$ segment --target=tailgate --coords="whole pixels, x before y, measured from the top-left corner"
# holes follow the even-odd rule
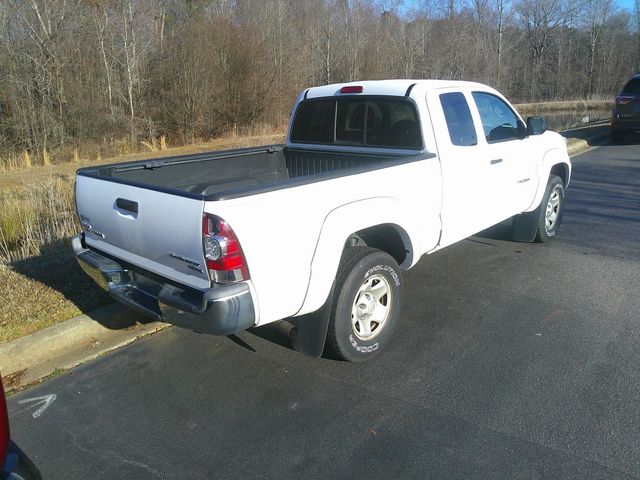
[[[210,288],[210,283],[205,264],[202,242],[202,221],[204,201],[172,194],[80,175],[76,179],[76,201],[78,213],[85,235],[85,244],[124,261],[184,285],[199,289]]]

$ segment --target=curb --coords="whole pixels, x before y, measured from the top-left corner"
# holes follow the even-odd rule
[[[118,304],[112,304],[100,309],[84,314],[18,339],[0,345],[0,369],[2,373],[4,386],[7,391],[16,390],[41,380],[51,375],[73,367],[168,327],[168,323],[148,321],[145,317]]]
[[[567,144],[567,151],[570,157],[573,157],[585,152],[595,147],[597,145],[590,145],[588,141],[597,142],[603,140],[608,136],[608,134],[604,134],[599,136],[591,138],[589,141],[583,139],[568,139]]]
[[[585,152],[595,147],[600,145],[600,143],[608,139],[610,134],[608,128],[595,134],[588,131],[591,130],[600,130],[608,126],[608,123],[596,123],[598,124],[589,125],[584,127],[576,128],[560,132],[565,137],[569,156],[573,157]],[[582,133],[580,137],[574,137],[568,136],[575,132],[585,132],[586,130],[587,134]]]

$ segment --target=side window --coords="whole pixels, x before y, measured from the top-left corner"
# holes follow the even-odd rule
[[[479,112],[482,123],[485,136],[488,143],[493,143],[511,140],[518,138],[518,118],[511,108],[500,98],[488,93],[480,92],[473,92],[473,97]]]
[[[638,95],[640,95],[640,78],[632,78],[624,87],[621,92],[621,94]]]
[[[462,146],[472,146],[477,144],[477,137],[475,128],[469,107],[466,99],[463,93],[459,92],[440,94],[440,100],[444,113],[451,141],[453,145]]]

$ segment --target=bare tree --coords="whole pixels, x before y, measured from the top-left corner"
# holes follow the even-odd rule
[[[262,123],[280,126],[286,122],[296,92],[313,84],[398,77],[471,79],[489,83],[518,101],[612,95],[632,72],[640,70],[640,0],[635,0],[635,9],[616,8],[612,0],[352,0],[0,0],[0,152],[21,149],[39,152],[89,145],[106,149],[113,143],[153,138],[160,132],[185,143]]]
[[[586,23],[585,29],[588,35],[589,55],[588,92],[589,97],[594,94],[595,86],[596,57],[598,48],[599,48],[603,39],[604,28],[613,7],[612,0],[587,0],[585,7],[585,14],[584,18]]]
[[[523,28],[530,54],[532,68],[530,72],[529,87],[529,97],[536,100],[539,95],[539,83],[547,52],[551,42],[553,32],[564,23],[569,7],[563,0],[522,0],[517,4],[516,9]]]

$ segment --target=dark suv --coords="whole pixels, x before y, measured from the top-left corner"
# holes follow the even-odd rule
[[[612,116],[611,129],[611,142],[618,143],[623,141],[626,134],[631,133],[640,132],[640,72],[630,79],[615,99],[615,105]]]

